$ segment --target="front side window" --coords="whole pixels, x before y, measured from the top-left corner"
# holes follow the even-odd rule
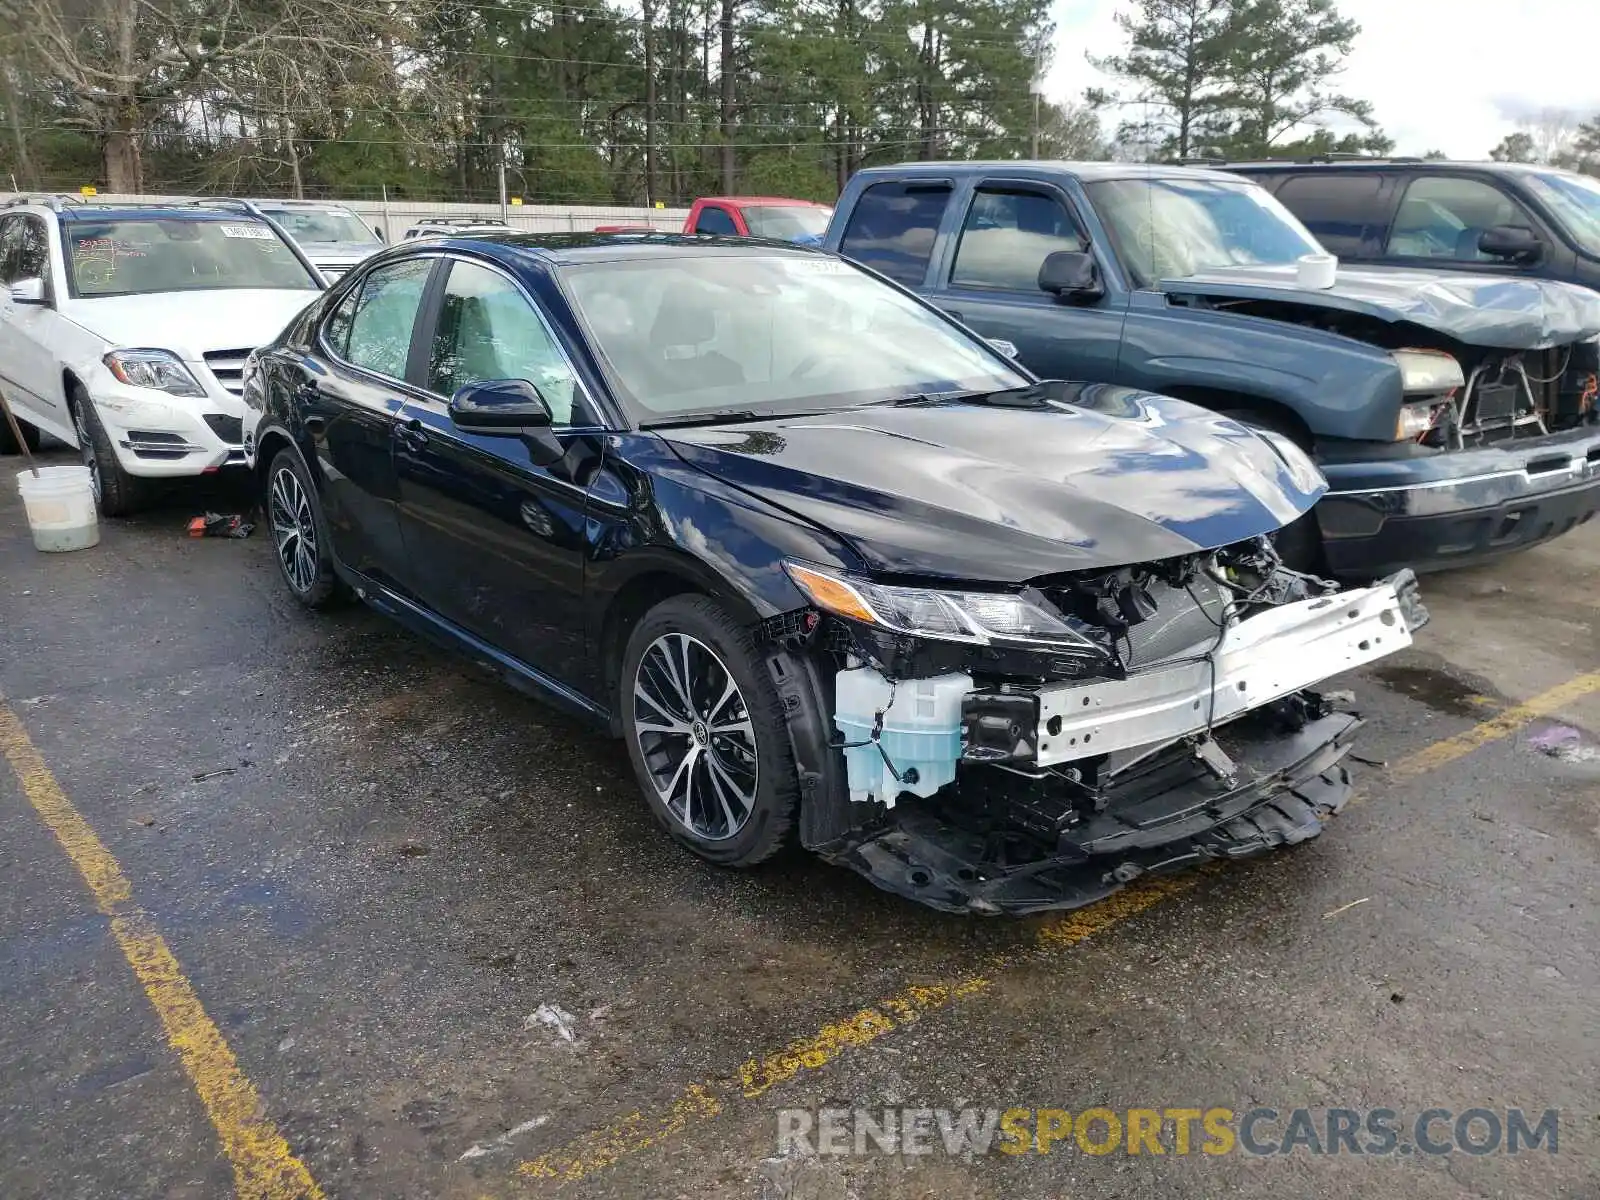
[[[820,239],[825,233],[832,213],[831,209],[797,205],[760,205],[744,207],[743,214],[752,236],[777,240],[794,241]]]
[[[738,231],[730,214],[720,207],[708,206],[701,210],[696,219],[695,233],[699,234],[736,236]]]
[[[1600,182],[1590,177],[1572,174],[1534,173],[1524,177],[1528,188],[1545,203],[1585,254],[1600,258]]]
[[[950,185],[901,183],[883,183],[867,188],[859,198],[841,240],[842,254],[907,286],[916,287],[924,281],[951,190]]]
[[[473,263],[455,260],[451,267],[429,356],[428,390],[448,398],[464,386],[488,381],[514,379],[526,380],[538,388],[551,410],[554,425],[574,425],[575,377],[545,324],[519,288],[503,274]]]
[[[435,259],[424,256],[386,265],[370,272],[359,287],[360,295],[350,318],[344,357],[353,365],[395,379],[404,379],[415,325],[425,287]],[[341,314],[337,310],[329,326],[335,326]]]
[[[1180,279],[1218,268],[1291,264],[1304,255],[1323,252],[1318,243],[1290,212],[1264,189],[1245,182],[1176,177],[1103,181],[1085,187],[1120,257],[1139,287],[1150,287],[1165,279]]]
[[[250,218],[226,219],[137,218],[102,221],[77,219],[63,223],[68,271],[74,294],[82,298],[200,290],[265,289],[319,290],[320,284],[270,226]]]
[[[976,192],[964,224],[951,277],[951,285],[1037,292],[1039,269],[1047,255],[1059,251],[1082,251],[1085,245],[1065,207],[1054,197],[1036,192],[985,187]]]
[[[610,368],[619,394],[640,424],[729,408],[782,415],[836,410],[919,394],[1001,390],[1025,386],[1028,379],[982,341],[961,331],[928,307],[838,258],[803,255],[709,255],[591,263],[566,268],[562,274],[590,338]]]
[[[1386,250],[1388,256],[1450,259],[1457,261],[1488,261],[1493,259],[1478,249],[1479,238],[1492,227],[1502,225],[1530,226],[1530,221],[1504,192],[1479,180],[1446,176],[1417,178],[1407,188],[1389,235]]]

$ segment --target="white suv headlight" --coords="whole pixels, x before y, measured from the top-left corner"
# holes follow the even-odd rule
[[[177,356],[169,351],[157,349],[129,349],[112,351],[103,356],[103,362],[114,377],[120,382],[131,386],[155,389],[177,396],[204,397],[205,391],[189,370]]]

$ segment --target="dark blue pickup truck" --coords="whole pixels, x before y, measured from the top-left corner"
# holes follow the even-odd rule
[[[1046,162],[933,162],[863,170],[846,185],[824,244],[921,294],[1046,377],[1113,382],[1190,400],[1287,436],[1312,451],[1331,488],[1310,519],[1286,530],[1279,545],[1291,562],[1343,576],[1376,576],[1403,566],[1434,568],[1478,561],[1553,538],[1591,518],[1600,506],[1600,412],[1595,403],[1600,357],[1600,293],[1546,280],[1339,266],[1330,284],[1317,242],[1269,193],[1237,176],[1192,168]]]

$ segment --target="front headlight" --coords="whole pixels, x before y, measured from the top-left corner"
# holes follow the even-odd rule
[[[982,645],[1016,645],[1097,658],[1105,657],[1102,648],[1072,627],[1063,617],[1024,594],[914,588],[882,584],[800,563],[785,562],[786,570],[799,589],[819,608],[830,613],[895,632],[925,638]]]
[[[1465,386],[1465,378],[1459,362],[1450,355],[1439,351],[1410,349],[1394,351],[1390,354],[1401,371],[1403,391],[1406,395],[1443,394]]]
[[[103,357],[103,362],[111,373],[119,382],[132,386],[155,389],[177,396],[204,397],[204,390],[181,360],[170,351],[155,349],[112,350]]]

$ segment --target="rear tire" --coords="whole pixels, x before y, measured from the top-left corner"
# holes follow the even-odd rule
[[[84,389],[79,386],[73,388],[70,397],[74,428],[83,462],[90,470],[92,488],[101,514],[107,517],[119,517],[131,515],[147,503],[150,489],[149,483],[128,473],[122,466],[92,401]]]
[[[796,815],[800,786],[782,708],[751,632],[708,597],[681,594],[652,608],[633,629],[623,653],[618,691],[621,721],[629,755],[649,810],[678,842],[708,862],[744,869],[765,861],[784,847]]]
[[[1271,535],[1275,547],[1284,564],[1293,570],[1309,574],[1322,574],[1325,570],[1326,562],[1321,532],[1313,507],[1311,511]],[[1275,420],[1271,414],[1249,409],[1223,409],[1219,414],[1252,428],[1279,434],[1304,449],[1304,434],[1283,420]]]
[[[335,569],[331,551],[331,541],[317,491],[297,452],[287,447],[278,452],[267,469],[262,503],[280,574],[294,597],[309,609],[319,610],[334,606],[343,600],[347,592]]]

